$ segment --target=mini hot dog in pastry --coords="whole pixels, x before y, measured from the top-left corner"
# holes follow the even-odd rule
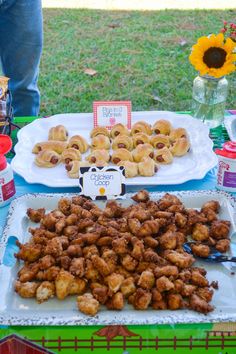
[[[118,164],[118,166],[124,166],[125,168],[125,176],[126,178],[130,178],[134,177],[138,175],[138,164],[134,162],[128,161],[120,161]]]
[[[114,139],[119,135],[124,135],[129,136],[130,134],[128,129],[123,124],[119,123],[115,125],[114,125],[111,130],[110,135],[112,139]]]
[[[98,135],[104,135],[108,137],[109,139],[110,135],[109,130],[105,127],[100,126],[93,128],[90,134],[91,139],[92,138]]]
[[[122,148],[121,148],[114,151],[111,157],[111,161],[115,164],[117,164],[121,161],[133,161],[133,158],[131,152],[126,149]]]
[[[69,146],[70,148],[74,148],[78,150],[83,154],[84,153],[88,150],[89,146],[86,140],[80,135],[76,135],[72,137],[71,137],[69,141]]]
[[[147,157],[142,160],[142,161],[138,163],[138,166],[139,174],[142,176],[150,177],[154,175],[158,170],[158,166],[154,161],[154,160],[149,157]]]
[[[58,125],[58,126],[50,128],[48,137],[48,141],[49,140],[66,141],[68,137],[68,133],[66,129],[63,125]]]
[[[112,145],[112,149],[115,150],[119,149],[120,148],[124,148],[130,151],[133,149],[133,142],[131,137],[124,135],[118,135],[114,140]]]
[[[109,162],[110,158],[109,152],[107,150],[103,149],[104,150],[95,150],[90,153],[86,158],[87,161],[92,164],[96,164],[98,160],[99,161]]]
[[[45,150],[49,150],[57,152],[59,154],[60,154],[66,149],[68,145],[67,142],[57,141],[49,141],[45,142],[40,142],[35,144],[32,150],[33,153],[38,154],[40,151]]]
[[[134,147],[137,147],[137,145],[142,144],[149,143],[150,141],[150,136],[146,134],[141,132],[141,133],[134,134],[133,137],[133,143]]]
[[[151,145],[146,143],[147,144],[140,144],[132,151],[133,157],[135,162],[140,162],[144,157],[148,157],[153,158],[154,154],[154,151],[152,146]]]
[[[68,163],[75,160],[80,161],[82,158],[81,154],[79,150],[73,148],[69,148],[69,149],[64,150],[61,157],[62,157],[62,162],[67,164]]]
[[[159,134],[169,135],[172,128],[171,123],[167,120],[162,119],[155,122],[152,128],[154,132],[154,133]]]
[[[91,147],[92,150],[103,150],[101,149],[109,150],[110,148],[110,140],[107,136],[99,134],[92,138]]]
[[[170,133],[169,137],[171,142],[173,142],[180,138],[186,138],[188,137],[187,132],[184,128],[179,128],[172,130]]]
[[[82,167],[87,167],[92,166],[86,161],[71,161],[65,166],[67,173],[67,175],[71,178],[78,178],[79,176],[79,168]]]
[[[171,153],[175,156],[180,156],[178,157],[185,155],[188,151],[190,147],[190,144],[188,139],[184,138],[178,138],[170,148]]]
[[[156,150],[154,154],[154,159],[157,163],[164,164],[168,164],[172,163],[173,159],[173,156],[169,149],[166,147],[164,147],[164,148]]]
[[[56,151],[48,150],[44,150],[40,152],[39,152],[35,158],[35,164],[40,167],[45,167],[49,168],[54,167],[59,164],[61,159],[60,155],[55,152]]]
[[[152,136],[150,140],[150,142],[154,148],[159,149],[161,149],[165,147],[169,147],[170,145],[170,141],[168,136],[163,134],[157,134],[159,135]]]
[[[152,130],[151,125],[147,123],[144,121],[138,121],[140,122],[136,122],[132,127],[131,131],[131,135],[132,135],[143,132],[144,133],[148,135],[151,135],[152,134]]]

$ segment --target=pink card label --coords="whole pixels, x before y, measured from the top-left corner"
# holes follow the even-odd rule
[[[10,181],[4,185],[2,187],[2,193],[3,201],[5,201],[12,197],[15,193],[15,187],[14,180],[12,180]]]
[[[131,101],[95,101],[93,104],[94,123],[94,127],[100,126],[104,126],[110,129],[116,124],[118,123],[122,123],[124,125],[129,129],[131,129]]]

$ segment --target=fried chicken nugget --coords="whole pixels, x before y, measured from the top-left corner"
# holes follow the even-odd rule
[[[210,247],[208,245],[200,244],[191,244],[191,246],[190,246],[192,251],[195,256],[201,257],[205,258],[203,257],[208,257],[210,253]]]
[[[207,279],[198,271],[192,271],[191,278],[191,282],[195,285],[199,286],[200,287],[205,287],[209,286],[209,283]]]
[[[105,261],[100,257],[96,255],[92,255],[94,256],[91,256],[91,260],[95,269],[97,269],[100,274],[104,277],[110,274],[111,272],[111,270]]]
[[[124,306],[124,297],[122,293],[121,292],[117,292],[109,299],[108,300],[105,305],[106,305],[108,309],[113,310],[122,310]]]
[[[128,243],[127,238],[126,240],[123,236],[122,238],[116,239],[112,241],[112,247],[115,253],[120,255],[125,254],[129,252]]]
[[[125,279],[124,279],[121,285],[120,289],[125,298],[126,298],[133,294],[136,290],[135,281],[134,283],[134,279],[133,277],[129,277]]]
[[[120,274],[116,273],[113,273],[111,274],[105,278],[105,280],[108,286],[110,291],[114,293],[115,293],[119,290],[121,286],[123,281],[124,281],[124,276]]]
[[[73,198],[71,202],[71,200],[67,198],[61,198],[58,203],[58,208],[63,214],[68,215],[71,213],[71,205],[73,201],[74,204]]]
[[[144,247],[143,240],[141,240],[136,237],[132,237],[131,241],[133,248],[131,252],[131,256],[139,261],[143,259],[143,254],[145,249]]]
[[[40,283],[36,282],[29,282],[21,283],[21,282],[17,280],[15,283],[15,290],[21,297],[26,298],[31,298],[35,297],[37,288],[39,287]]]
[[[169,280],[166,276],[163,276],[159,278],[156,281],[156,286],[157,290],[161,293],[165,291],[168,291],[174,289],[174,283]]]
[[[27,215],[31,221],[32,221],[36,223],[40,222],[43,217],[44,217],[45,213],[45,208],[41,208],[37,209],[28,208],[27,211]]]
[[[158,233],[159,229],[159,224],[157,220],[148,220],[143,223],[138,231],[137,236],[139,237],[143,237],[153,235]]]
[[[205,300],[206,302],[210,302],[212,300],[213,294],[213,290],[208,288],[209,287],[204,287],[202,288],[198,288],[196,292],[198,296]]]
[[[161,293],[155,288],[153,288],[152,291],[152,302],[157,302],[162,300],[163,298]]]
[[[144,253],[144,259],[146,262],[155,263],[161,265],[165,265],[167,264],[166,260],[157,254],[156,252],[151,249],[147,249]]]
[[[151,270],[147,270],[142,272],[139,278],[137,285],[142,288],[145,289],[149,290],[152,289],[155,284],[155,278],[153,272]]]
[[[55,224],[55,231],[57,234],[61,234],[62,233],[64,228],[67,226],[66,221],[66,219],[64,218],[60,218]]]
[[[132,272],[135,270],[138,264],[138,261],[130,255],[128,254],[124,255],[121,259],[121,263],[122,265],[127,271]]]
[[[79,310],[83,313],[90,316],[94,316],[96,315],[100,308],[99,302],[94,298],[92,294],[88,293],[84,293],[86,294],[77,297],[77,305]]]
[[[29,263],[32,263],[38,260],[40,257],[42,253],[42,245],[39,244],[27,243],[23,245],[18,241],[16,241],[16,245],[20,248],[19,252],[15,254],[15,257]]]
[[[55,282],[56,291],[56,295],[59,300],[63,300],[65,298],[69,295],[70,286],[74,279],[74,276],[68,272],[62,269],[57,276]]]
[[[206,314],[214,310],[214,307],[210,305],[204,299],[200,297],[196,294],[192,294],[190,298],[189,307],[195,311],[205,314]]]
[[[168,250],[164,252],[164,257],[169,261],[175,265],[180,268],[187,268],[191,266],[194,262],[195,260],[193,256],[185,252],[181,252],[181,253],[174,250]]]
[[[66,251],[66,253],[67,253],[69,257],[74,257],[72,258],[76,257],[77,258],[82,256],[82,249],[80,245],[76,244],[74,245],[69,245]]]
[[[87,283],[85,279],[80,279],[82,278],[75,277],[70,284],[68,290],[68,295],[78,295],[83,294],[86,290]]]
[[[158,301],[153,301],[151,305],[154,310],[163,310],[167,309],[167,302],[163,299],[162,299]]]
[[[148,291],[141,288],[138,288],[134,294],[131,296],[133,296],[133,300],[132,303],[135,309],[139,310],[143,310],[147,309],[152,300],[152,296],[151,292]]]
[[[197,288],[197,286],[196,285],[188,284],[184,284],[182,289],[181,291],[181,295],[184,297],[188,297],[192,295],[195,291]]]
[[[226,239],[222,239],[218,241],[217,240],[215,247],[218,251],[224,253],[228,251],[230,247],[230,240]]]
[[[160,238],[159,239],[160,246],[165,250],[166,249],[175,249],[177,245],[177,240],[176,233],[171,231],[167,231],[166,233],[162,234]]]
[[[187,222],[187,216],[185,214],[178,212],[175,213],[174,221],[176,225],[180,228],[184,228],[186,226]]]
[[[182,205],[182,203],[179,198],[175,196],[168,193],[167,193],[159,200],[158,205],[160,209],[161,210],[165,210],[170,207],[174,205]]]
[[[137,235],[141,227],[141,222],[137,219],[133,218],[129,218],[131,219],[128,219],[128,224],[130,232],[134,235]]]
[[[148,248],[151,248],[155,249],[159,244],[158,240],[153,237],[149,236],[147,236],[142,240],[144,241],[144,245]]]
[[[34,279],[39,269],[39,264],[38,262],[34,262],[23,266],[18,273],[18,275],[20,282],[25,283],[23,282],[28,282]]]
[[[209,239],[210,233],[209,235],[209,230],[207,226],[203,224],[197,223],[194,226],[192,233],[192,238],[197,241],[204,241],[208,239]]]
[[[90,286],[92,294],[97,301],[99,301],[100,304],[105,304],[108,299],[108,287],[106,285],[95,282],[96,283],[91,283]]]
[[[146,202],[150,200],[149,192],[145,190],[141,190],[133,196],[130,198],[132,199],[136,202],[138,203],[141,202]]]
[[[167,266],[158,267],[160,266],[155,267],[154,272],[154,274],[156,278],[160,278],[161,276],[172,277],[177,278],[178,274],[179,274],[178,267],[173,265],[165,265]]]
[[[229,235],[230,227],[230,222],[225,220],[215,220],[211,225],[210,232],[210,236],[215,239],[217,240],[222,239],[227,239]]]
[[[62,242],[61,243],[60,237],[54,237],[53,239],[49,240],[44,250],[44,254],[46,255],[50,255],[54,257],[58,257],[62,255],[63,251]]]
[[[39,286],[36,291],[36,298],[39,304],[40,303],[41,303],[48,300],[50,298],[52,298],[55,294],[55,286],[53,282],[45,281],[43,281]]]
[[[183,299],[181,295],[179,294],[167,294],[167,301],[168,309],[172,310],[176,310],[179,309],[183,307]]]
[[[44,280],[51,281],[55,280],[60,271],[60,268],[57,266],[53,266],[45,270],[41,271],[39,271],[36,275],[36,279],[39,280]]]
[[[71,262],[70,268],[69,269],[70,273],[80,278],[82,278],[84,276],[85,272],[85,258],[80,257],[78,258],[73,258]]]
[[[85,276],[85,278],[94,282],[98,281],[100,279],[100,275],[98,271],[93,265],[92,261],[90,259],[86,259]]]
[[[218,201],[212,200],[210,201],[209,201],[203,204],[201,210],[202,211],[204,212],[205,211],[208,209],[212,210],[216,213],[219,213],[220,207],[220,205]]]

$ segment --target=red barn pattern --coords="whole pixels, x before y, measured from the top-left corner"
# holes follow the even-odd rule
[[[45,354],[45,353],[49,354],[53,354],[54,353],[33,343],[25,339],[13,334],[13,335],[8,336],[0,340],[0,354]]]

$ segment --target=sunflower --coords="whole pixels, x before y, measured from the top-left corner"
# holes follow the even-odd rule
[[[225,41],[223,34],[221,33],[217,35],[212,34],[208,37],[202,37],[198,39],[197,43],[192,47],[192,51],[189,57],[191,64],[199,71],[200,75],[209,75],[218,78],[230,73],[236,70],[236,67],[234,63],[236,60],[236,54],[233,53],[233,51],[236,46],[234,42],[228,37]]]

